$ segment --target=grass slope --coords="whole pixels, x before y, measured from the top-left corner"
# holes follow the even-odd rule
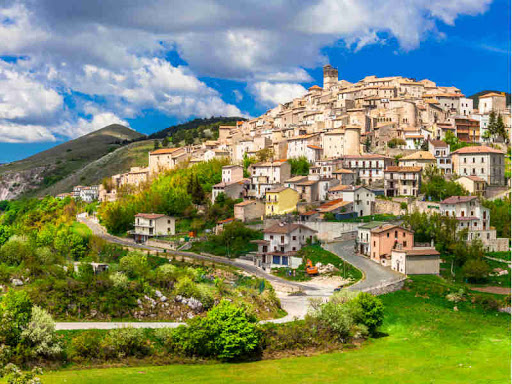
[[[510,383],[510,315],[501,313],[487,312],[459,304],[459,312],[453,311],[453,305],[439,296],[421,297],[412,291],[399,291],[381,297],[386,307],[386,318],[382,330],[387,336],[368,341],[359,349],[310,357],[302,357],[237,364],[176,365],[166,366],[150,366],[72,371],[60,371],[44,375],[42,380],[46,383],[91,383],[102,382],[140,384],[144,383],[258,383],[263,382],[267,384],[336,383]]]
[[[74,185],[82,184],[86,185],[99,184],[105,177],[109,177],[116,174],[127,172],[131,167],[148,165],[148,152],[153,150],[154,146],[153,141],[145,140],[128,144],[119,148],[92,162],[51,186],[40,191],[38,195],[51,194],[55,194],[63,192],[70,191]]]
[[[121,125],[113,124],[78,138],[59,145],[22,160],[7,164],[0,167],[0,179],[3,174],[41,169],[43,179],[43,183],[29,193],[29,195],[40,195],[45,193],[44,189],[67,177],[74,172],[120,147],[124,143],[142,138],[143,135],[133,130]]]

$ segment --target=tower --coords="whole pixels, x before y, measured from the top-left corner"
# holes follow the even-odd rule
[[[360,127],[354,126],[345,126],[344,141],[344,155],[360,155],[360,139],[361,131]]]
[[[338,80],[338,70],[330,65],[325,65],[323,68],[323,86],[324,90],[328,90],[333,86],[337,84]]]

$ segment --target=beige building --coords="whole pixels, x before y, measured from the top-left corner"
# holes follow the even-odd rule
[[[489,186],[503,186],[505,183],[504,170],[505,172],[504,152],[490,147],[482,146],[471,146],[458,149],[451,153],[453,172],[460,176],[476,176],[486,181]]]
[[[245,201],[238,203],[234,205],[234,218],[243,222],[246,222],[254,220],[262,220],[265,215],[265,204],[258,200],[245,200]]]
[[[454,181],[464,187],[471,195],[478,195],[482,196],[485,194],[486,184],[485,180],[477,176],[463,176]]]
[[[418,196],[420,189],[422,167],[411,167],[389,166],[384,172],[385,176],[384,181],[385,196],[391,197],[400,196]]]
[[[157,174],[165,170],[174,169],[178,164],[187,160],[188,156],[186,149],[183,147],[178,148],[168,148],[160,149],[153,151],[149,153],[149,174],[152,175]]]
[[[431,153],[427,151],[419,151],[410,155],[403,157],[399,160],[399,166],[404,167],[420,167],[424,169],[429,166],[433,166],[437,165],[437,161],[435,157]]]
[[[150,237],[175,235],[175,226],[176,218],[162,214],[146,213],[140,213],[135,215],[134,230],[130,232],[133,235],[136,242],[146,242]]]
[[[492,92],[483,95],[479,97],[479,114],[488,114],[492,111],[498,112],[502,112],[506,110],[506,98],[504,94],[494,93],[496,92]]]
[[[423,248],[416,247],[408,250],[404,249],[393,249],[391,252],[391,260],[390,265],[393,270],[407,275],[428,274],[433,274],[438,275],[440,272],[440,253],[433,248]]]

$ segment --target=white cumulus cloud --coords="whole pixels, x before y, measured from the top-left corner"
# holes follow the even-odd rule
[[[303,96],[308,91],[300,84],[283,83],[261,82],[257,82],[249,86],[249,92],[254,95],[257,100],[264,105],[271,106],[293,100],[295,98]]]

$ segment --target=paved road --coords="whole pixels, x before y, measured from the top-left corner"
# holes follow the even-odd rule
[[[383,285],[404,279],[404,275],[384,267],[377,263],[365,257],[356,255],[355,253],[353,241],[348,241],[346,242],[338,242],[328,243],[324,245],[324,248],[334,253],[359,269],[365,274],[364,279],[353,285],[348,289],[358,291],[364,291]]]
[[[226,264],[242,269],[252,274],[266,279],[275,287],[282,286],[294,289],[300,288],[304,295],[300,296],[290,296],[284,293],[278,294],[282,307],[287,313],[286,317],[261,322],[282,323],[292,321],[297,318],[304,318],[308,310],[310,298],[320,298],[325,299],[333,294],[333,290],[325,287],[307,285],[289,281],[267,273],[256,267],[251,262],[237,259],[233,260],[220,257],[200,255],[194,253],[179,251],[168,252],[168,254],[182,255],[187,257]],[[364,274],[363,279],[349,288],[356,291],[362,291],[376,287],[380,285],[400,280],[403,276],[361,256],[355,254],[353,241],[326,243],[324,248],[336,254],[340,257],[361,270]],[[149,328],[176,327],[184,323],[172,322],[59,322],[55,324],[57,330],[98,329],[110,329],[126,327],[143,328]],[[108,241],[122,245],[141,249],[162,252],[160,248],[137,244],[127,239],[118,238],[107,233],[102,226],[84,216],[79,216],[78,220],[86,225],[97,235]]]

